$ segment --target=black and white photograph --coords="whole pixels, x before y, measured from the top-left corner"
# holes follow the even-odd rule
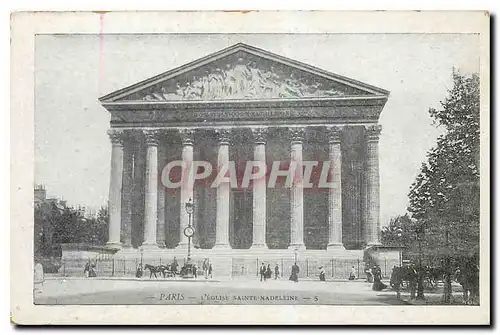
[[[489,306],[489,252],[489,204],[485,206],[489,178],[488,107],[489,60],[480,31],[460,32],[397,33],[332,31],[328,32],[288,32],[266,31],[133,33],[108,31],[108,15],[100,13],[92,22],[98,22],[98,31],[81,33],[45,32],[33,35],[33,88],[33,133],[33,175],[30,231],[32,289],[29,293],[34,306],[166,306],[194,305],[205,308],[221,305],[290,307],[294,306],[393,306],[415,310],[437,306],[480,308]],[[486,12],[470,12],[468,16],[488,32],[489,19]]]

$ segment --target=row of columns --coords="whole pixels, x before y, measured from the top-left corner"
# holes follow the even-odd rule
[[[331,182],[334,186],[329,189],[328,213],[329,233],[327,249],[343,249],[342,238],[342,181],[341,126],[328,126],[329,157]],[[142,247],[146,249],[157,248],[158,196],[165,197],[164,191],[158,192],[158,146],[160,131],[149,129],[143,130],[146,144],[146,172],[145,195],[144,238]],[[379,125],[366,127],[367,163],[367,188],[366,239],[367,245],[379,245],[378,229],[379,223],[379,172],[378,139],[381,129]],[[122,182],[124,173],[123,130],[111,129],[108,133],[112,143],[110,188],[109,193],[109,240],[107,245],[114,248],[120,248]],[[304,238],[304,217],[302,169],[295,169],[292,175],[290,207],[290,249],[305,249]],[[266,179],[264,177],[253,181],[253,240],[251,249],[266,249]],[[222,181],[218,186],[217,191],[216,220],[216,238],[215,249],[229,249],[230,183]],[[183,180],[193,180],[194,171],[190,168],[193,162],[194,129],[190,128],[179,129],[182,145],[182,160],[185,165],[183,172]],[[186,202],[193,198],[193,183],[183,182],[181,187],[180,206],[180,240],[178,248],[187,248],[188,238],[182,233],[189,223],[189,218],[184,208]],[[291,166],[302,166],[304,127],[290,127],[291,145]],[[266,150],[267,128],[255,127],[252,131],[254,142],[254,161],[266,163]],[[229,141],[230,129],[222,128],[215,130],[218,137],[218,168],[229,164]]]

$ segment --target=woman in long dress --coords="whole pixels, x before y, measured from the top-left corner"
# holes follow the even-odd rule
[[[352,266],[349,276],[349,278],[347,279],[351,280],[355,280],[356,278],[356,273],[355,268],[356,267]]]
[[[373,272],[374,284],[373,282],[372,289],[375,291],[380,291],[386,288],[388,286],[381,282],[381,278],[382,280],[381,274],[381,270],[379,266],[378,265],[374,267]]]
[[[296,282],[298,282],[298,278],[299,268],[297,264],[296,263],[292,266],[291,271],[291,275],[289,279],[290,280]]]
[[[325,275],[325,271],[323,267],[322,266],[318,269],[320,269],[319,277],[320,281],[326,281]]]

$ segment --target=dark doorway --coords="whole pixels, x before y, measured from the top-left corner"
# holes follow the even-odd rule
[[[231,219],[230,226],[232,230],[230,243],[233,249],[249,249],[252,243],[253,231],[253,226],[252,222],[253,214],[252,212],[253,204],[251,189],[247,189],[243,190],[232,190]]]

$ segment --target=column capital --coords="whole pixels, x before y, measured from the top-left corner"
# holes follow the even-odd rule
[[[160,130],[156,129],[144,129],[142,131],[145,137],[145,139],[147,146],[157,146],[159,141],[160,136],[162,133]]]
[[[182,144],[182,146],[192,146],[194,142],[194,139],[195,129],[191,128],[179,128],[179,133],[181,138]]]
[[[121,129],[109,129],[107,132],[107,133],[113,145],[123,146],[125,135],[124,131]]]
[[[289,127],[289,130],[291,138],[292,144],[293,142],[300,143],[304,140],[305,128],[303,127]]]
[[[341,136],[344,126],[340,126],[337,125],[333,126],[328,126],[326,127],[328,135],[329,143],[340,143],[341,141]]]
[[[254,141],[254,144],[266,144],[268,132],[268,128],[266,127],[252,127],[251,129]]]
[[[217,128],[215,131],[215,132],[217,136],[219,145],[224,145],[222,144],[228,145],[230,142],[231,129],[229,128]]]
[[[382,130],[382,126],[377,124],[378,125],[375,125],[365,126],[365,132],[367,140],[368,141],[370,142],[379,140],[379,136]]]

